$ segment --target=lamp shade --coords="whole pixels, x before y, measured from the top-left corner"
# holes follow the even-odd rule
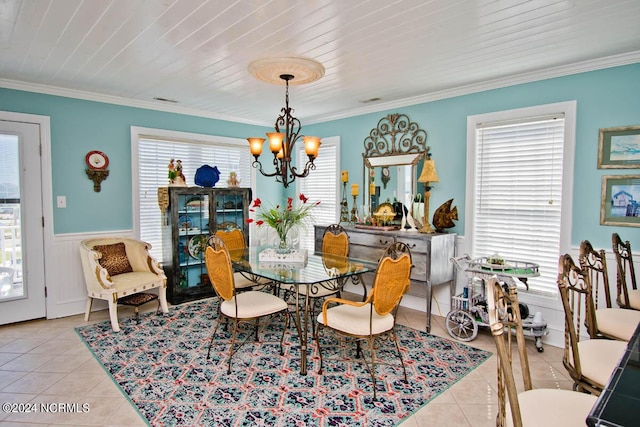
[[[435,166],[435,162],[431,159],[426,159],[420,176],[418,179],[418,182],[439,182],[439,180]]]
[[[306,154],[313,157],[317,158],[320,145],[321,141],[319,137],[311,136],[304,136],[303,138],[305,149]]]
[[[247,138],[250,147],[250,151],[252,155],[257,156],[261,155],[262,151],[263,144],[265,139],[264,138],[250,137],[251,138]]]
[[[267,135],[269,141],[270,147],[270,151],[273,153],[277,153],[282,149],[283,145],[284,134],[283,133],[275,132],[270,132],[265,134]]]

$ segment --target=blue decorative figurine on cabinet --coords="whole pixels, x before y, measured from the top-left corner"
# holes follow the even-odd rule
[[[194,181],[195,184],[202,187],[214,187],[219,180],[220,172],[217,166],[212,167],[205,164],[196,170]]]

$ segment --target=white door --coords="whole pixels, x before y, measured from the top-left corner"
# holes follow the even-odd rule
[[[44,259],[43,222],[40,124],[0,120],[0,325],[42,317],[46,316]]]

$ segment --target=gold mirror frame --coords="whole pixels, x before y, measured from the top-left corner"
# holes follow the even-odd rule
[[[412,194],[416,194],[417,186],[416,166],[428,153],[430,148],[426,145],[427,137],[427,132],[421,128],[416,122],[412,122],[406,114],[390,114],[379,120],[377,127],[371,130],[370,134],[364,141],[364,147],[363,158],[364,162],[363,175],[364,188],[362,194],[364,204],[368,204],[370,199],[369,188],[370,171],[376,167],[391,166],[412,166]]]

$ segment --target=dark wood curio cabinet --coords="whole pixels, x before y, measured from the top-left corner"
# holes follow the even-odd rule
[[[204,255],[208,237],[212,234],[224,223],[225,227],[233,223],[244,231],[247,247],[249,232],[246,221],[251,200],[251,189],[246,188],[167,187],[169,207],[163,211],[162,222],[163,255],[162,263],[167,279],[167,299],[172,305],[214,296],[214,291],[208,277],[204,260]]]

